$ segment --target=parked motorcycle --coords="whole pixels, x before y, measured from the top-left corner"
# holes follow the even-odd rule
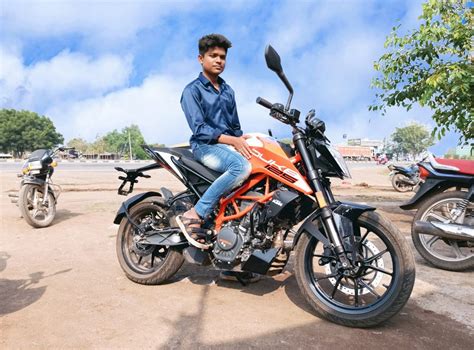
[[[300,111],[290,108],[293,90],[282,69],[279,54],[269,45],[264,53],[268,67],[277,73],[289,91],[287,106],[257,98],[257,103],[268,109],[271,116],[292,128],[295,148],[284,149],[274,138],[263,134],[249,134],[247,141],[252,151],[252,173],[245,183],[222,199],[212,218],[205,223],[208,233],[204,243],[186,239],[176,222],[176,217],[192,207],[215,179],[221,175],[195,161],[189,149],[142,147],[157,163],[136,169],[115,168],[124,173],[118,193],[129,194],[140,177],[148,177],[143,172],[162,167],[167,170],[185,185],[186,190],[175,195],[167,188],[135,195],[122,204],[113,222],[119,225],[116,246],[119,263],[128,278],[140,284],[160,284],[170,279],[180,268],[184,259],[191,263],[210,266],[222,270],[246,271],[266,275],[274,275],[282,272],[293,250],[295,258],[295,274],[301,293],[319,316],[342,325],[356,327],[370,327],[385,321],[399,312],[410,296],[415,281],[415,267],[412,253],[401,233],[391,222],[376,212],[373,206],[335,201],[330,185],[330,177],[346,178],[350,176],[348,168],[340,153],[332,147],[325,135],[325,123],[317,118],[313,109],[305,118],[305,128],[298,126]]]
[[[390,176],[392,185],[395,190],[399,192],[406,192],[411,191],[417,189],[421,179],[420,180],[418,165],[414,164],[408,167],[397,166],[393,164],[389,164],[387,168],[391,171],[389,175]]]
[[[410,201],[400,207],[405,210],[418,209],[412,224],[412,237],[415,247],[422,257],[438,268],[454,271],[461,271],[474,267],[474,161],[459,160],[436,159],[430,154],[426,161],[419,163],[421,177],[425,179],[419,190]]]
[[[12,202],[17,204],[20,210],[22,216],[28,224],[35,228],[41,228],[49,226],[54,219],[56,212],[56,203],[61,191],[61,186],[53,184],[51,177],[58,162],[54,161],[55,154],[74,148],[59,147],[54,150],[44,149],[35,150],[23,164],[22,173],[17,176],[22,177],[19,194],[9,194],[12,198]]]

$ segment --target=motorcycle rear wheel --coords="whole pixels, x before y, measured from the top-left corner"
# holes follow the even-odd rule
[[[44,190],[43,186],[31,184],[24,184],[20,190],[18,200],[18,206],[22,216],[29,225],[35,228],[43,228],[49,226],[54,219],[56,212],[56,202],[54,197],[51,192],[48,192],[46,202],[43,206]]]
[[[167,246],[158,246],[138,244],[133,241],[138,232],[125,216],[121,222],[117,235],[116,244],[116,251],[120,266],[130,280],[140,284],[151,285],[162,284],[168,280],[179,270],[183,263],[184,259],[180,251],[173,247]],[[143,202],[133,207],[129,213],[132,220],[139,225],[146,223],[145,221],[153,222],[153,227],[158,228],[168,227],[170,223],[168,218],[164,209],[155,203],[147,202]]]
[[[395,190],[399,192],[408,192],[413,190],[414,186],[407,184],[407,182],[405,182],[409,179],[405,176],[399,173],[396,174],[391,178],[392,185]]]
[[[474,267],[474,246],[469,247],[466,241],[445,240],[439,237],[425,234],[418,234],[412,230],[412,237],[415,248],[421,256],[435,267],[451,271],[463,271]],[[447,191],[435,195],[425,201],[419,208],[414,218],[413,222],[418,221],[433,221],[448,220],[452,219],[451,212],[457,208],[455,207],[466,198],[468,192],[458,191]],[[474,216],[474,204],[470,202],[465,211]]]
[[[295,274],[300,290],[307,301],[313,308],[317,315],[330,321],[345,326],[362,328],[373,327],[387,320],[399,312],[408,300],[414,285],[415,277],[415,267],[413,255],[406,241],[398,229],[391,223],[375,212],[366,212],[360,216],[354,224],[358,247],[357,251],[363,259],[360,263],[360,273],[353,277],[344,276],[337,268],[338,258],[330,255],[323,249],[321,242],[307,232],[303,233],[297,244],[296,251]]]

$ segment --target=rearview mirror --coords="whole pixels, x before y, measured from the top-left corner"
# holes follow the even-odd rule
[[[270,69],[279,75],[283,72],[282,66],[281,65],[281,61],[280,57],[273,47],[270,45],[268,45],[265,50],[265,58],[268,68]]]

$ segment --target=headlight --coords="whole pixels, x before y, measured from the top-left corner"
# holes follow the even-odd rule
[[[25,163],[23,168],[22,171],[22,172],[26,174],[32,170],[38,170],[42,168],[42,166],[41,161],[32,161],[34,162],[29,162]]]
[[[336,161],[342,171],[344,177],[351,178],[351,175],[346,163],[342,156],[338,150],[328,145],[327,148]]]

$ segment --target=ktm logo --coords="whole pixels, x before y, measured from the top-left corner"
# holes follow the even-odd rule
[[[292,183],[294,183],[298,180],[299,174],[296,172],[284,166],[279,165],[273,160],[272,159],[268,160],[264,158],[262,153],[255,149],[252,149],[252,154],[253,152],[254,156],[258,158],[267,164],[265,167],[266,169],[279,176]]]

